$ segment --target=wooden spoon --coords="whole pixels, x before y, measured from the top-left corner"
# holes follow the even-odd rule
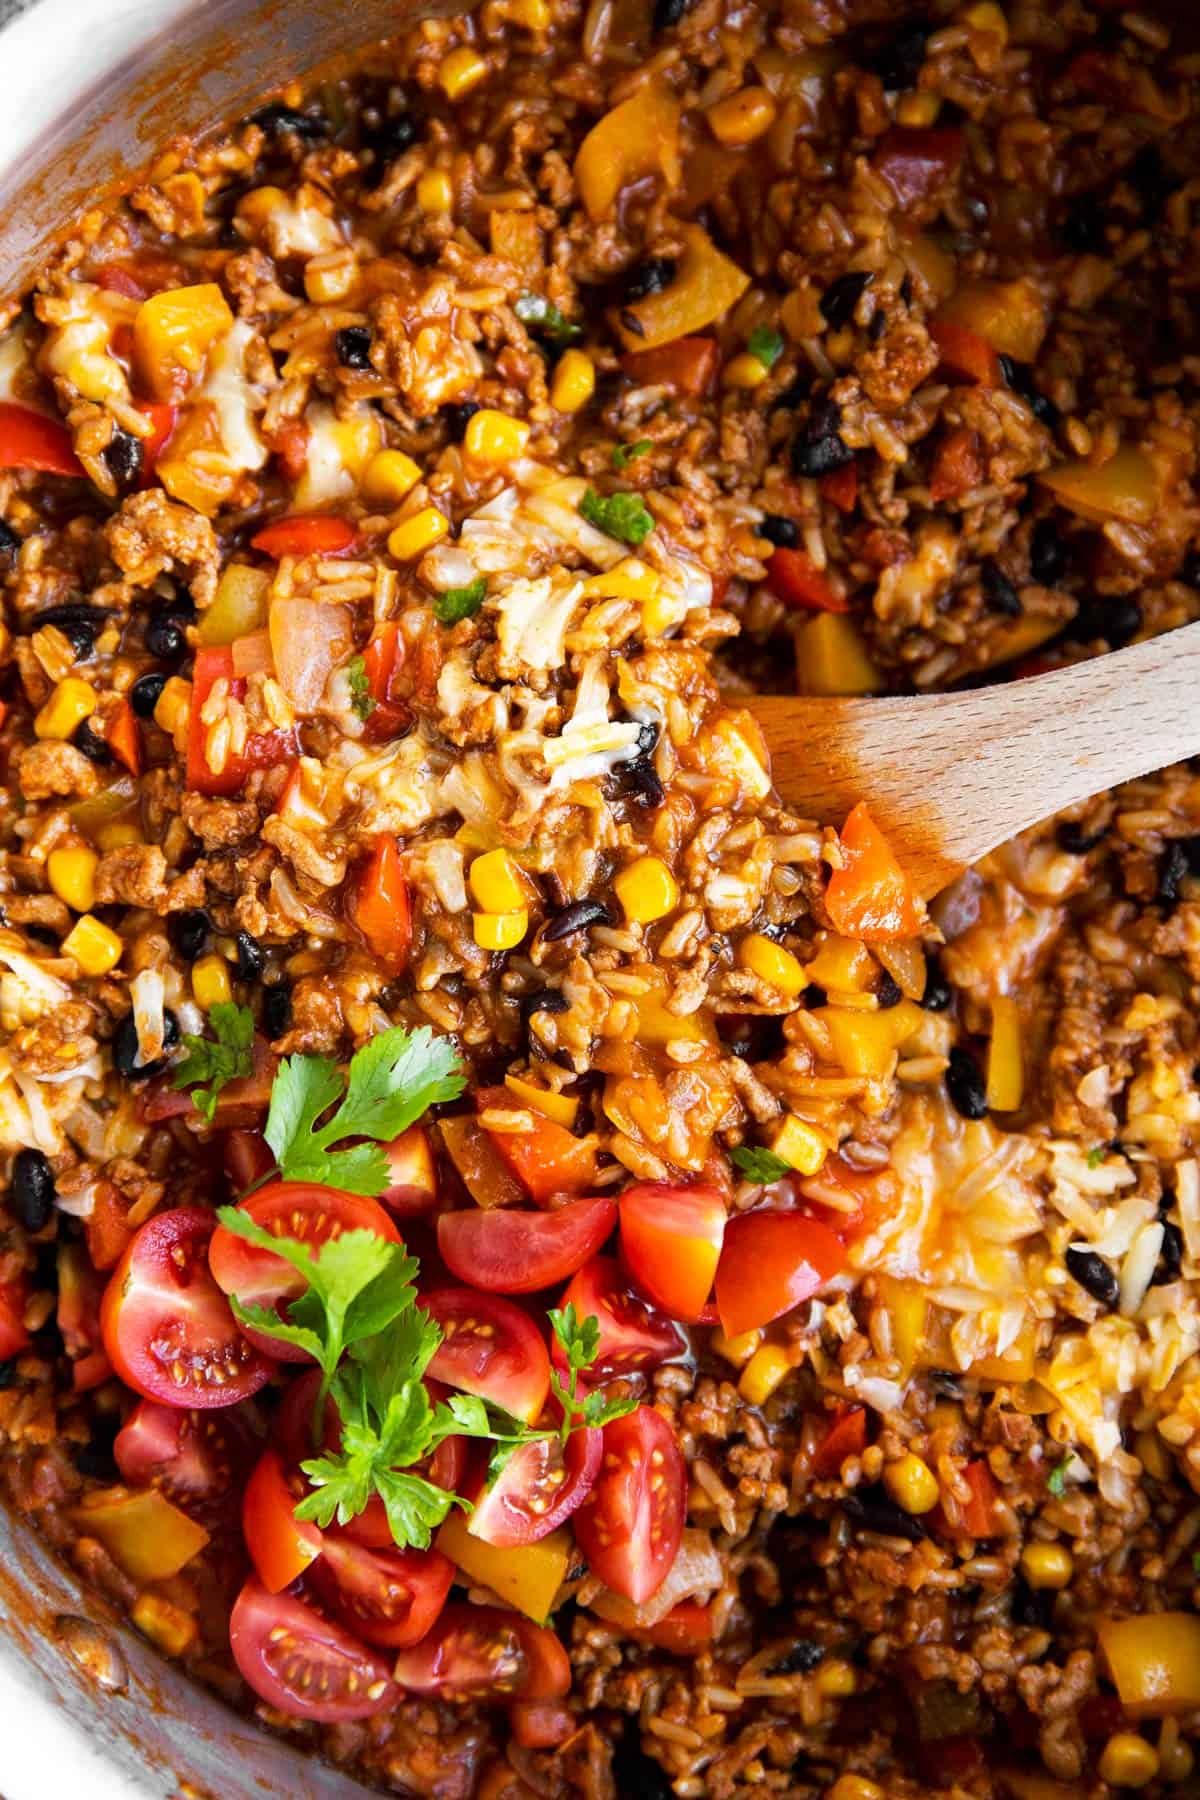
[[[1200,622],[1104,656],[1044,675],[978,690],[926,696],[843,699],[759,696],[744,702],[761,726],[773,760],[775,782],[786,800],[803,813],[839,824],[854,803],[865,799],[921,895],[931,897],[975,860],[1024,829],[1109,787],[1200,752]]]

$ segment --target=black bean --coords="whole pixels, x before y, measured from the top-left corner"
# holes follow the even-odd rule
[[[1094,833],[1086,832],[1077,821],[1063,821],[1056,827],[1055,836],[1058,847],[1066,853],[1073,855],[1084,855],[1103,841],[1106,832],[1102,829]]]
[[[1187,859],[1189,873],[1193,875],[1200,875],[1200,836],[1193,836],[1178,841],[1181,845]]]
[[[840,438],[841,409],[835,402],[825,401],[814,406],[807,421],[792,442],[791,461],[793,472],[802,477],[816,478],[842,468],[854,459],[854,453]]]
[[[961,1116],[971,1120],[983,1118],[987,1113],[986,1087],[983,1076],[973,1056],[960,1046],[951,1050],[945,1079],[947,1091],[954,1106]]]
[[[778,547],[793,548],[799,543],[799,529],[795,521],[782,515],[766,514],[757,529],[756,535]]]
[[[142,440],[118,426],[114,426],[108,444],[103,452],[103,460],[113,476],[119,491],[126,491],[135,486],[142,474],[144,458],[144,448]]]
[[[316,139],[328,135],[328,121],[321,113],[304,113],[279,103],[270,103],[251,115],[251,121],[273,137],[291,134],[308,139]]]
[[[885,970],[878,980],[875,991],[879,1009],[888,1010],[898,1005],[903,997],[902,989],[890,973]]]
[[[78,726],[71,740],[73,744],[89,761],[98,766],[106,766],[112,762],[112,754],[106,741],[94,729],[89,719],[85,719]]]
[[[741,1061],[752,1062],[774,1061],[782,1054],[785,1047],[782,1018],[771,1015],[735,1015],[725,1014],[719,1019],[718,1028],[723,1043],[729,1051]]]
[[[952,991],[935,954],[926,951],[926,985],[920,1004],[926,1010],[941,1012],[949,1009],[952,999]]]
[[[1113,648],[1120,648],[1134,637],[1142,625],[1141,607],[1132,599],[1119,597],[1109,600],[1090,600],[1081,603],[1074,618],[1069,622],[1060,635],[1067,640],[1086,643],[1099,639],[1105,641]]]
[[[261,944],[249,934],[243,931],[236,935],[237,971],[241,979],[248,981],[257,980],[261,975],[264,964],[264,952]]]
[[[9,1193],[10,1208],[19,1223],[31,1232],[40,1232],[48,1224],[53,1212],[56,1195],[55,1177],[46,1156],[38,1149],[21,1149],[14,1158]]]
[[[1165,165],[1157,146],[1147,143],[1137,153],[1125,173],[1126,177],[1138,192],[1143,204],[1143,223],[1147,224],[1156,219],[1164,202],[1174,190],[1175,182]]]
[[[990,609],[1005,616],[1018,617],[1022,615],[1023,609],[1018,592],[1009,578],[994,560],[989,559],[981,565],[980,577],[982,587]]]
[[[660,735],[660,728],[656,721],[649,720],[639,722],[637,742],[638,749],[641,755],[649,756],[656,750]]]
[[[10,1358],[0,1362],[0,1391],[5,1391],[12,1388],[18,1380],[17,1358]]]
[[[913,296],[913,284],[911,274],[906,272],[903,278],[898,292],[898,296],[902,304],[907,308],[911,307]]]
[[[1187,853],[1181,843],[1173,842],[1168,845],[1158,863],[1155,901],[1169,910],[1178,903],[1180,882],[1190,873]]]
[[[264,988],[262,1011],[263,1024],[268,1036],[273,1039],[280,1037],[290,1028],[292,1009],[292,998],[290,985],[284,981]]]
[[[798,1637],[789,1649],[778,1659],[772,1662],[771,1667],[774,1674],[810,1673],[818,1667],[825,1657],[825,1650],[817,1641]]]
[[[874,277],[871,271],[849,271],[836,278],[824,291],[819,302],[819,308],[826,321],[831,327],[838,328],[850,321],[860,298]]]
[[[887,316],[882,307],[872,314],[867,329],[868,340],[873,344],[877,344],[887,332]]]
[[[372,334],[369,328],[364,326],[350,326],[340,329],[335,336],[335,347],[339,362],[345,367],[356,370],[371,370],[371,360]]]
[[[419,121],[409,112],[403,111],[386,117],[366,135],[365,143],[376,155],[376,179],[382,180],[387,164],[407,151],[416,141],[420,133]]]
[[[651,809],[661,806],[665,799],[665,789],[650,757],[641,756],[623,765],[619,772],[620,788],[638,804]]]
[[[537,1012],[546,1012],[552,1014],[560,1014],[570,1009],[567,997],[556,989],[544,988],[519,998],[518,1009],[523,1034],[528,1037],[531,1020]]]
[[[1104,208],[1095,194],[1081,194],[1070,202],[1057,227],[1057,235],[1064,246],[1074,254],[1106,255],[1108,245]]]
[[[960,1398],[963,1391],[961,1378],[955,1371],[933,1368],[928,1371],[927,1379],[934,1391],[947,1398]]]
[[[679,24],[689,10],[695,0],[654,0],[653,17],[653,29],[656,34],[673,28]]]
[[[155,613],[148,622],[145,632],[145,641],[147,649],[152,656],[165,661],[175,661],[182,657],[187,650],[186,628],[187,620],[180,610],[174,607],[168,610]]]
[[[932,24],[920,17],[906,23],[888,40],[867,65],[879,78],[885,90],[896,92],[913,87],[917,81],[925,56],[926,44],[933,30]]]
[[[446,422],[451,439],[461,440],[470,421],[481,409],[478,402],[461,402],[449,404],[441,408],[441,413]]]
[[[0,518],[0,557],[15,559],[21,548],[22,540],[8,523]]]
[[[1040,585],[1052,588],[1058,584],[1069,566],[1070,552],[1060,524],[1052,517],[1038,519],[1034,526],[1030,544],[1030,571],[1032,579]]]
[[[161,1073],[166,1067],[166,1057],[159,1057],[144,1065],[138,1063],[139,1043],[135,1021],[132,1012],[120,1022],[113,1040],[113,1063],[119,1075],[132,1080],[146,1080]],[[177,1016],[169,1009],[164,1009],[164,1049],[171,1049],[179,1042],[180,1030]]]
[[[1119,1296],[1119,1281],[1114,1271],[1102,1257],[1093,1251],[1083,1250],[1070,1246],[1066,1250],[1064,1259],[1068,1272],[1090,1295],[1107,1308],[1115,1307]]]
[[[168,678],[166,674],[161,672],[152,672],[140,677],[133,685],[129,693],[130,704],[135,714],[143,719],[152,717]]]
[[[882,1535],[902,1538],[911,1542],[920,1542],[927,1534],[918,1517],[906,1513],[893,1501],[876,1488],[848,1493],[842,1501],[842,1507],[847,1515],[866,1530]]]
[[[816,983],[809,983],[803,991],[802,1000],[805,1009],[810,1011],[819,1009],[827,1004],[828,998],[826,990],[820,985]]]
[[[1019,1572],[1011,1588],[1011,1614],[1014,1623],[1032,1629],[1047,1630],[1051,1627],[1056,1596],[1053,1590],[1034,1590]]]
[[[603,902],[591,899],[582,899],[564,907],[544,926],[542,935],[545,942],[558,942],[595,924],[609,925],[613,922],[610,910]]]
[[[96,637],[108,619],[108,612],[80,603],[68,603],[42,611],[28,621],[31,633],[47,626],[55,626],[70,641],[77,657],[82,659],[90,655]]]
[[[669,257],[650,257],[634,265],[625,278],[623,289],[625,303],[634,303],[666,288],[675,280],[677,269],[676,259]]]
[[[203,952],[207,946],[212,928],[212,922],[207,912],[201,909],[190,909],[167,915],[167,930],[170,943],[176,954],[189,963],[195,961]]]
[[[660,1764],[647,1754],[643,1747],[638,1721],[635,1715],[627,1719],[613,1750],[611,1767],[614,1793],[626,1800],[673,1800],[674,1788]]]
[[[1178,575],[1178,579],[1195,589],[1200,590],[1200,549],[1190,549],[1186,555]]]
[[[1036,418],[1049,429],[1054,429],[1060,418],[1059,410],[1049,398],[1041,393],[1034,383],[1032,367],[1001,353],[998,359],[1006,383],[1012,390],[1025,400]]]
[[[1184,1246],[1183,1236],[1179,1227],[1171,1221],[1164,1221],[1164,1233],[1158,1261],[1152,1280],[1151,1285],[1159,1285],[1176,1280],[1181,1272]]]
[[[88,1443],[74,1447],[71,1453],[77,1471],[85,1477],[105,1482],[114,1482],[119,1475],[113,1452],[113,1445],[118,1427],[117,1418],[94,1414],[91,1421],[91,1437]]]

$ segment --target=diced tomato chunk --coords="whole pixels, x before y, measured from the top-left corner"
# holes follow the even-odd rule
[[[622,359],[622,370],[640,386],[672,386],[682,393],[698,398],[708,392],[716,374],[719,361],[719,349],[714,339],[701,336],[685,336],[648,350],[628,353]]]
[[[979,434],[961,426],[951,431],[944,437],[935,454],[930,480],[930,494],[935,503],[965,497],[982,484],[985,473]]]
[[[695,1656],[712,1644],[714,1632],[711,1607],[696,1600],[685,1600],[678,1603],[657,1623],[639,1627],[628,1627],[629,1634],[677,1656]]]
[[[312,555],[337,556],[346,554],[355,544],[357,535],[355,527],[348,521],[334,515],[293,515],[273,522],[258,532],[251,540],[252,547],[277,560],[287,556],[303,556]]]
[[[376,838],[375,847],[358,874],[351,900],[351,918],[373,953],[394,974],[402,973],[407,964],[411,947],[412,927],[409,890],[398,842],[390,833]]]
[[[96,1184],[92,1212],[84,1219],[84,1229],[90,1257],[95,1270],[107,1270],[113,1268],[124,1254],[135,1233],[128,1223],[128,1204],[118,1190],[108,1181],[102,1180]]]
[[[814,1474],[820,1478],[832,1478],[837,1476],[843,1463],[848,1457],[861,1454],[866,1445],[866,1413],[864,1408],[839,1406],[814,1454],[812,1466]]]
[[[909,880],[883,834],[874,821],[865,803],[859,803],[850,813],[839,837],[843,866],[832,873],[825,895],[826,907],[835,929],[844,936],[873,941],[916,936],[920,928],[920,914]]]
[[[0,1285],[0,1361],[7,1361],[28,1347],[31,1339],[22,1319],[27,1297],[23,1281],[11,1281]]]
[[[0,468],[13,468],[82,478],[85,472],[74,450],[70,433],[60,421],[12,402],[0,402]]]
[[[963,382],[993,388],[1003,385],[997,352],[983,337],[952,320],[934,317],[928,324],[929,335],[939,352],[941,372]]]
[[[825,573],[818,568],[806,554],[782,546],[774,551],[768,563],[768,584],[777,597],[786,604],[806,610],[845,613],[850,610],[848,599],[838,591]]]
[[[971,1497],[963,1508],[963,1521],[966,1529],[973,1538],[981,1539],[995,1536],[997,1528],[995,1509],[999,1494],[995,1480],[986,1461],[980,1457],[969,1462],[963,1470],[964,1479],[971,1491]]]
[[[872,159],[872,168],[885,178],[895,194],[900,207],[906,211],[925,206],[957,171],[963,157],[964,139],[962,131],[954,127],[924,128],[893,126],[880,139]]]
[[[821,493],[840,513],[849,514],[854,510],[858,495],[858,469],[856,461],[851,461],[821,477],[818,484]]]
[[[381,625],[362,654],[368,692],[374,704],[365,724],[364,736],[371,742],[383,742],[397,735],[411,720],[412,712],[406,700],[394,690],[404,662],[404,641],[399,623],[391,621]]]
[[[211,795],[228,796],[240,791],[251,769],[269,767],[296,757],[295,730],[277,730],[249,735],[241,752],[227,755],[220,769],[213,769],[208,760],[208,740],[212,726],[201,719],[204,705],[217,682],[226,681],[230,699],[243,700],[247,681],[235,675],[233,649],[228,645],[198,650],[195,660],[189,720],[187,783],[190,789]]]

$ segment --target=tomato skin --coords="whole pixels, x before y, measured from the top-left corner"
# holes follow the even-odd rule
[[[708,1301],[721,1252],[726,1224],[726,1210],[720,1195],[712,1188],[679,1186],[660,1182],[637,1183],[619,1196],[620,1236],[623,1259],[641,1291],[673,1319],[699,1323]]]
[[[0,402],[0,468],[13,468],[83,478],[85,471],[74,451],[70,433],[60,421],[12,402]]]
[[[767,582],[772,592],[785,604],[805,610],[848,613],[851,607],[845,596],[837,591],[823,572],[802,551],[781,547],[775,549],[767,564]]]
[[[287,1235],[316,1247],[347,1230],[366,1229],[392,1243],[400,1242],[399,1232],[388,1214],[373,1200],[316,1184],[276,1181],[242,1202],[241,1207],[255,1223],[278,1235]],[[248,1243],[220,1225],[216,1228],[209,1249],[209,1264],[215,1281],[225,1294],[234,1294],[243,1303],[280,1307],[306,1290],[303,1276],[282,1258]],[[244,1335],[266,1353],[286,1362],[307,1362],[311,1359],[299,1348],[273,1339],[246,1327]]]
[[[324,1598],[337,1617],[364,1642],[381,1648],[400,1649],[418,1643],[433,1625],[445,1603],[456,1572],[452,1561],[434,1548],[426,1551],[368,1548],[335,1532],[325,1534],[324,1555],[315,1576]]]
[[[398,679],[403,668],[405,651],[404,639],[398,622],[390,621],[379,627],[363,652],[364,669],[369,694],[376,704],[364,725],[364,738],[370,742],[384,742],[397,735],[412,719],[412,710],[407,701],[397,690]]]
[[[289,556],[300,557],[310,555],[337,556],[346,554],[355,545],[357,534],[355,528],[346,520],[333,515],[308,515],[298,514],[276,520],[259,531],[251,540],[251,547],[276,560]]]
[[[260,1132],[243,1129],[232,1129],[225,1134],[222,1157],[223,1165],[235,1189],[244,1190],[255,1184],[275,1168],[275,1158]]]
[[[478,1209],[442,1214],[437,1223],[438,1248],[448,1268],[459,1279],[490,1293],[535,1293],[570,1278],[601,1247],[616,1226],[617,1205],[607,1197],[569,1201],[553,1212],[539,1213],[499,1209],[487,1212]]]
[[[719,365],[719,347],[714,339],[702,336],[685,336],[649,350],[627,353],[621,360],[622,371],[639,385],[673,386],[681,393],[698,398],[709,391]]]
[[[843,1462],[850,1456],[860,1454],[867,1445],[867,1424],[865,1408],[838,1406],[813,1457],[813,1473],[820,1478],[837,1478]]]
[[[711,1607],[696,1600],[679,1601],[666,1616],[653,1625],[627,1628],[628,1634],[678,1656],[695,1656],[712,1644],[714,1633]]]
[[[213,1215],[200,1209],[182,1208],[153,1216],[136,1233],[110,1280],[101,1303],[101,1330],[107,1355],[120,1378],[142,1397],[187,1409],[230,1406],[261,1390],[270,1377],[274,1364],[256,1350],[239,1331],[227,1301],[208,1270],[207,1251],[214,1224]],[[214,1379],[214,1363],[221,1379]]]
[[[983,1458],[977,1458],[967,1463],[963,1471],[964,1478],[971,1491],[971,1496],[963,1510],[964,1527],[972,1538],[985,1539],[996,1535],[997,1526],[994,1508],[999,1497],[997,1487],[988,1464]]]
[[[854,460],[819,478],[818,483],[821,494],[840,512],[845,515],[854,511],[858,495],[858,467]]]
[[[141,1399],[114,1440],[113,1453],[123,1480],[133,1487],[155,1486],[177,1505],[202,1518],[229,1511],[236,1503],[242,1478],[253,1454],[252,1440],[235,1413],[191,1412]]]
[[[253,1041],[253,1065],[251,1074],[231,1081],[219,1094],[213,1125],[223,1131],[260,1124],[268,1108],[278,1062],[262,1035],[256,1034]],[[139,1105],[141,1116],[150,1124],[178,1116],[199,1121],[202,1115],[198,1111],[190,1093],[174,1089],[169,1074],[149,1084],[144,1098]]]
[[[238,792],[252,769],[269,767],[293,758],[297,755],[295,730],[276,730],[249,736],[241,753],[229,756],[220,772],[212,770],[207,760],[206,746],[209,727],[201,718],[202,708],[217,681],[228,681],[230,697],[239,700],[245,697],[246,681],[235,676],[232,647],[226,645],[200,649],[195,656],[189,724],[186,779],[188,788],[212,796],[229,796]]]
[[[22,1321],[22,1315],[26,1301],[23,1282],[14,1281],[0,1284],[0,1360],[8,1360],[26,1349],[30,1342],[30,1336]]]
[[[261,1700],[293,1717],[330,1724],[372,1717],[396,1705],[401,1696],[391,1679],[386,1661],[311,1606],[291,1595],[271,1595],[254,1575],[250,1575],[235,1602],[230,1619],[230,1645],[240,1673]],[[298,1672],[309,1677],[301,1687]],[[353,1690],[349,1689],[348,1676],[354,1676]]]
[[[580,1508],[595,1483],[603,1450],[601,1430],[586,1428],[573,1431],[564,1450],[559,1439],[540,1439],[521,1447],[512,1455],[499,1475],[478,1495],[467,1526],[470,1534],[499,1548],[514,1548],[546,1537]]]
[[[377,838],[374,849],[361,868],[354,883],[350,907],[351,919],[376,957],[387,965],[392,974],[402,973],[409,960],[412,936],[411,903],[400,850],[396,838],[385,833]]]
[[[832,872],[825,894],[826,909],[836,930],[844,936],[860,938],[867,942],[914,936],[920,931],[920,915],[909,880],[865,803],[854,806],[838,836],[843,865]]]
[[[486,1132],[488,1140],[537,1204],[545,1205],[558,1196],[580,1194],[594,1183],[597,1167],[594,1149],[586,1140],[577,1138],[563,1126],[548,1118],[536,1117],[532,1131],[516,1133]],[[481,1113],[492,1107],[511,1108],[514,1098],[506,1088],[483,1088],[476,1092],[476,1104]]]
[[[305,1485],[299,1477],[290,1478],[282,1457],[276,1449],[267,1449],[260,1458],[246,1486],[242,1507],[242,1529],[247,1549],[265,1589],[273,1593],[283,1591],[322,1555],[325,1536],[315,1524],[295,1518],[295,1505],[305,1496]]]
[[[439,1382],[494,1402],[527,1423],[533,1423],[541,1413],[549,1391],[550,1363],[545,1343],[529,1316],[509,1301],[468,1288],[442,1288],[423,1295],[420,1302],[443,1330],[444,1339],[428,1367],[428,1374]]]
[[[716,1299],[723,1329],[730,1337],[763,1327],[812,1295],[845,1266],[846,1256],[840,1240],[821,1222],[797,1213],[761,1211],[730,1220],[716,1276]]]
[[[574,1305],[579,1318],[596,1317],[600,1330],[599,1353],[589,1369],[590,1381],[651,1370],[679,1355],[685,1347],[684,1336],[674,1322],[632,1290],[615,1258],[597,1255],[575,1274],[562,1296],[560,1306]],[[566,1357],[556,1337],[550,1346],[554,1366],[566,1369]]]
[[[660,1413],[645,1405],[603,1427],[604,1461],[590,1496],[575,1517],[574,1532],[594,1574],[616,1593],[638,1605],[644,1604],[660,1589],[679,1551],[686,1511],[687,1474],[674,1430]]]
[[[435,1625],[420,1644],[400,1654],[395,1665],[395,1679],[402,1688],[412,1693],[449,1700],[477,1699],[482,1700],[540,1701],[559,1699],[569,1692],[571,1676],[567,1652],[555,1634],[516,1613],[498,1607],[452,1604],[445,1607]]]

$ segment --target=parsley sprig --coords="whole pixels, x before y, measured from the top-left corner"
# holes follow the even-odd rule
[[[351,707],[357,718],[364,723],[368,720],[375,709],[376,702],[370,691],[369,680],[363,655],[357,655],[349,662],[347,670]]]
[[[210,1124],[214,1118],[220,1093],[231,1081],[251,1075],[253,1067],[254,1018],[250,1008],[219,1001],[210,1008],[208,1019],[215,1035],[212,1039],[190,1033],[182,1034],[186,1053],[173,1072],[173,1083],[176,1089],[192,1089],[191,1098],[197,1110]]]
[[[645,437],[630,444],[621,444],[614,447],[611,454],[611,460],[615,470],[624,471],[630,462],[640,457],[653,449],[653,441]]]
[[[636,1395],[611,1395],[601,1388],[591,1391],[581,1398],[578,1394],[578,1377],[595,1363],[600,1349],[600,1323],[593,1314],[579,1320],[574,1304],[570,1302],[565,1310],[551,1309],[548,1314],[553,1330],[567,1361],[567,1378],[565,1384],[556,1369],[551,1372],[551,1388],[562,1409],[561,1441],[565,1444],[572,1430],[582,1427],[600,1427],[633,1411],[639,1403]]]

